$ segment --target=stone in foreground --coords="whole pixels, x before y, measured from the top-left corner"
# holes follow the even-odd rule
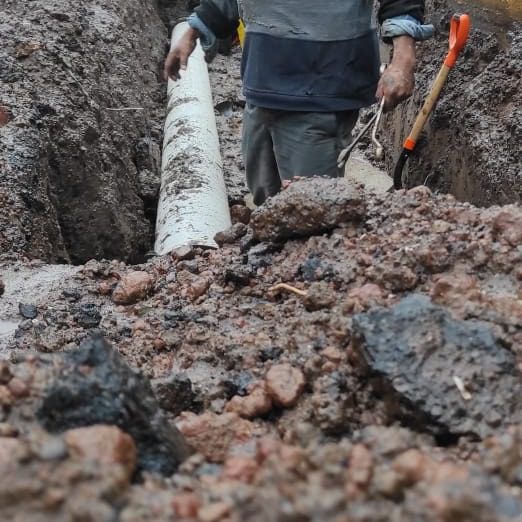
[[[139,374],[134,372],[124,361],[117,351],[111,348],[102,337],[96,336],[82,344],[79,350],[64,354],[58,374],[44,392],[42,403],[37,414],[40,421],[47,430],[56,433],[76,428],[102,424],[117,426],[132,437],[138,449],[137,469],[156,472],[168,475],[174,472],[187,455],[187,451],[183,437],[177,429],[169,424],[162,414],[149,382]]]
[[[496,337],[488,326],[479,322],[455,320],[445,308],[434,305],[423,295],[411,295],[390,309],[377,309],[355,316],[353,321],[354,347],[357,363],[365,370],[377,392],[386,398],[390,416],[423,431],[427,431],[437,436],[466,435],[482,438],[493,434],[494,430],[520,421],[522,417],[521,377],[516,365],[515,355]]]

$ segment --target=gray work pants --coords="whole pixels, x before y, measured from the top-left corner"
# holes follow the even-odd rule
[[[295,176],[306,177],[319,176],[340,177],[344,174],[337,166],[337,158],[341,150],[351,142],[352,138],[351,134],[358,117],[358,111],[330,112],[296,112],[265,109],[246,104],[244,113],[243,128],[243,154],[246,171],[247,184],[256,205],[260,205],[267,199],[280,191],[282,180],[292,180]]]

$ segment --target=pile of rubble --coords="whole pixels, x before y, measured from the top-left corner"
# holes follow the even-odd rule
[[[366,195],[346,181],[318,179],[294,184],[251,214],[245,206],[233,207],[234,226],[219,236],[220,251],[185,248],[137,267],[114,261],[90,261],[45,300],[33,302],[38,315],[21,323],[10,346],[11,362],[2,366],[0,392],[3,409],[0,443],[0,465],[5,467],[0,503],[3,513],[24,513],[24,520],[154,520],[251,521],[271,520],[400,521],[520,521],[522,512],[522,402],[520,373],[522,366],[522,212],[518,206],[481,209],[457,202],[450,196],[436,196],[424,187],[385,196]]]

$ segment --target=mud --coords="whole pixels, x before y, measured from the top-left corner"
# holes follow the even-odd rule
[[[424,184],[435,190],[452,193],[459,199],[478,205],[505,204],[522,201],[522,168],[520,152],[522,121],[522,94],[521,83],[522,57],[522,24],[517,2],[487,1],[482,3],[447,0],[427,0],[427,16],[436,26],[438,34],[431,42],[419,45],[417,83],[415,96],[386,118],[385,135],[389,151],[386,162],[388,171],[392,173],[395,160],[447,52],[450,15],[456,12],[468,12],[472,17],[473,28],[468,44],[451,75],[406,172],[407,187]]]
[[[158,81],[167,31],[160,19],[154,2],[93,0],[73,6],[62,0],[27,2],[4,1],[0,11],[2,37],[0,103],[6,115],[0,129],[0,249],[3,255],[7,252],[23,253],[52,262],[61,261],[83,262],[91,258],[114,257],[136,262],[150,249],[153,230],[154,204],[159,181],[158,164],[163,121],[164,86]]]
[[[77,321],[77,308],[89,302],[102,316],[98,327],[128,363],[150,379],[164,414],[181,431],[193,453],[168,479],[136,477],[137,485],[123,487],[123,497],[116,497],[121,520],[147,520],[153,511],[158,521],[184,516],[188,520],[367,520],[499,521],[520,520],[522,511],[517,458],[521,438],[514,424],[521,414],[518,387],[522,359],[521,252],[514,240],[521,211],[515,206],[481,210],[420,188],[391,195],[360,195],[365,212],[357,221],[343,222],[328,232],[310,227],[307,235],[281,243],[277,232],[256,245],[250,225],[241,238],[230,238],[220,251],[185,249],[134,268],[117,261],[89,262],[63,283],[68,292],[54,291],[47,298],[53,310],[38,306],[44,322],[22,331],[9,345],[12,356],[11,374],[24,378],[31,396],[54,386],[77,390],[70,378],[118,374],[102,367],[91,376],[84,366],[55,380],[32,381],[26,377],[29,351],[71,351],[71,358],[82,356],[79,346],[93,330]],[[111,299],[118,282],[137,269],[149,273],[152,289],[132,305],[116,305]],[[367,378],[358,356],[363,335],[374,359],[383,349],[390,366],[380,376],[396,387],[394,395],[383,395],[374,378]],[[22,444],[38,424],[34,411],[12,400],[5,420]],[[411,313],[420,319],[404,323],[394,319],[402,298],[413,292],[426,296],[426,304],[412,306]],[[312,202],[318,197],[315,183],[296,182],[292,189]],[[288,204],[288,191],[271,201],[275,209]],[[464,397],[452,378],[457,372],[471,398]],[[128,424],[117,424],[134,437],[139,449],[141,440]],[[279,214],[279,220],[290,225],[295,217]],[[118,422],[89,415],[89,422]],[[338,180],[318,180],[336,190]],[[61,361],[62,356],[49,354],[47,361]],[[72,456],[64,456],[64,467],[75,461]],[[289,287],[273,289],[281,281]],[[395,376],[409,384],[404,389]],[[37,457],[30,466],[42,466]]]
[[[0,296],[0,344],[9,362],[0,363],[0,507],[3,520],[52,521],[86,520],[131,522],[182,520],[208,522],[314,521],[357,522],[513,522],[522,520],[522,435],[519,391],[522,362],[522,295],[521,208],[516,205],[481,209],[421,187],[392,194],[372,195],[341,179],[298,182],[252,214],[244,205],[244,184],[239,151],[241,98],[237,79],[238,50],[212,63],[211,74],[234,226],[219,237],[220,251],[185,247],[135,266],[113,258],[132,259],[130,243],[112,234],[120,224],[95,219],[86,242],[79,221],[72,237],[92,257],[110,257],[76,266],[49,266],[22,256],[23,252],[49,259],[85,259],[68,245],[50,207],[31,207],[18,195],[22,189],[46,201],[40,186],[14,185],[10,169],[2,177],[13,197],[3,198],[0,214],[8,226],[1,229],[4,294]],[[88,95],[94,94],[93,63],[122,65],[100,75],[112,82],[99,99],[116,103],[146,103],[136,93],[146,93],[153,143],[160,143],[163,87],[156,82],[166,29],[187,7],[186,2],[161,1],[161,12],[152,4],[111,2],[116,40],[90,39],[90,56],[69,48],[63,53],[76,57],[73,74],[82,76]],[[157,171],[151,168],[125,170],[131,145],[143,132],[138,114],[115,113],[110,128],[89,150],[97,154],[121,153],[101,182],[112,195],[116,173],[123,193],[139,201],[135,209],[116,200],[123,216],[132,208],[130,237],[147,244],[148,206],[156,191]],[[13,28],[7,30],[9,60],[50,91],[53,73],[69,117],[60,121],[68,140],[94,113],[56,59],[36,62],[45,72],[35,79],[34,60],[45,60],[42,50],[27,42],[17,52],[29,55],[15,62]],[[87,41],[93,31],[89,9],[110,9],[108,0],[73,6],[32,2],[45,27],[58,27],[48,38],[56,44]],[[50,114],[19,127],[12,120],[0,130],[0,158],[6,149],[4,138],[22,130],[75,159],[70,142],[48,140],[48,127],[58,116]],[[22,27],[17,16],[30,7],[6,3],[16,29]],[[84,35],[62,36],[68,24],[85,24]],[[90,162],[75,164],[76,172],[95,175]],[[111,237],[111,250],[98,249],[102,232]],[[126,69],[140,64],[131,87]],[[74,120],[68,99],[77,103],[81,116]],[[149,146],[139,146],[139,158],[149,158]],[[27,232],[41,225],[45,231],[37,238]],[[20,314],[20,302],[28,313],[37,317],[25,320]],[[125,94],[112,80],[127,79]],[[140,172],[141,190],[129,182]],[[300,201],[305,212],[296,212],[294,198]],[[51,241],[54,226],[63,236]],[[43,29],[30,24],[30,35]],[[114,350],[96,337],[100,332]],[[49,5],[59,13],[48,15]]]
[[[36,308],[37,313],[40,305],[48,307],[48,294],[62,287],[64,278],[68,277],[76,272],[76,268],[69,265],[48,265],[37,261],[30,263],[24,263],[20,262],[0,265],[0,274],[5,286],[4,292],[0,300],[0,359],[8,356],[4,348],[16,333],[17,329],[21,331],[29,325],[38,325],[38,319],[25,321],[20,312],[20,305],[30,305]]]

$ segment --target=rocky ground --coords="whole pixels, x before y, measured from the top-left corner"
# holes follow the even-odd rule
[[[12,164],[2,163],[0,184],[12,190],[1,208],[0,324],[0,510],[5,521],[171,521],[498,522],[522,521],[522,210],[518,204],[481,209],[423,188],[375,196],[346,180],[300,181],[252,213],[245,205],[239,146],[242,101],[237,80],[238,52],[218,57],[210,67],[234,226],[217,237],[221,250],[183,249],[133,265],[127,255],[93,249],[92,257],[118,257],[124,260],[84,260],[62,232],[61,244],[50,241],[54,213],[49,208],[29,205],[14,182]],[[36,127],[28,120],[13,118],[0,128],[0,158],[12,159],[19,147],[14,134],[44,136],[56,115],[43,116]],[[63,2],[42,3],[32,2],[43,27],[55,20],[58,27],[69,27],[77,8],[66,16]],[[162,39],[181,2],[174,2],[161,12],[145,10],[159,33],[154,47],[160,67]],[[13,24],[36,35],[41,29],[25,3],[6,2],[1,10],[22,15]],[[35,76],[46,55],[38,48],[25,58],[15,58],[9,45],[0,56]],[[37,94],[28,92],[25,106],[12,93],[30,85],[23,75],[14,79],[1,102],[23,112]],[[107,1],[83,2],[85,27],[96,27],[89,17],[107,20]],[[132,24],[139,7],[127,1],[123,10],[111,14]],[[139,120],[124,136],[123,159],[140,132]],[[81,248],[111,228],[96,220]],[[92,151],[113,150],[116,132],[100,138]],[[77,260],[78,266],[44,264],[57,258]],[[146,226],[132,230],[148,249]],[[106,42],[92,37],[103,63]],[[157,190],[157,173],[149,171],[150,190]],[[131,218],[141,220],[144,198]],[[75,122],[64,117],[60,124],[73,127]],[[16,34],[7,23],[7,41]],[[134,39],[130,53],[142,51]],[[80,162],[74,172],[87,177]],[[39,183],[29,193],[41,196]],[[49,202],[57,188],[49,184]],[[42,225],[42,236],[29,231]]]
[[[185,248],[137,267],[118,262],[91,261],[43,300],[34,299],[36,317],[22,321],[9,348],[11,362],[2,365],[0,393],[3,406],[1,465],[10,471],[0,499],[4,513],[24,513],[24,520],[146,520],[171,520],[175,515],[186,520],[506,521],[522,519],[521,441],[522,295],[521,208],[495,207],[484,211],[447,196],[435,196],[426,188],[379,197],[366,195],[345,180],[298,182],[250,216],[247,207],[235,206],[236,225],[218,238],[224,247],[218,251]],[[89,340],[98,331],[114,348],[99,339]]]

